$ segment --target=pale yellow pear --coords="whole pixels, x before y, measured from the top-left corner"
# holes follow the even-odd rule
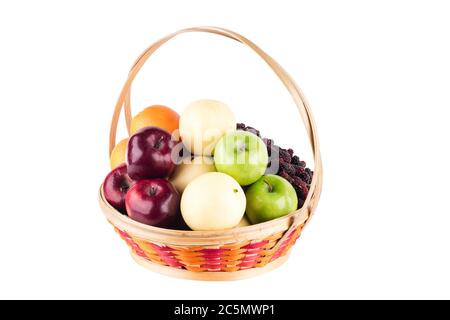
[[[205,155],[210,157],[218,140],[226,133],[232,132],[236,130],[236,123],[235,116],[227,105],[219,101],[211,100],[199,100],[193,102],[187,106],[180,116],[179,129],[182,142],[191,153],[197,155]]]
[[[187,185],[193,180],[199,176],[206,173],[216,171],[213,160],[212,158],[203,156],[197,156],[192,159],[190,159],[178,165],[174,173],[170,179],[170,181],[180,194],[182,194]]]
[[[238,225],[244,215],[246,207],[246,198],[241,186],[231,177],[223,173],[215,172],[208,172],[196,178],[189,183],[185,189],[181,199],[181,211],[184,220],[191,229],[199,231],[220,230],[232,228]]]

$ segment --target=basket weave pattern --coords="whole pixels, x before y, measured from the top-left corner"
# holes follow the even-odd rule
[[[276,251],[273,250],[277,242],[283,235],[283,233],[279,233],[261,240],[248,241],[215,247],[209,246],[200,246],[188,247],[158,244],[136,238],[129,235],[126,231],[122,231],[115,227],[115,230],[135,254],[154,263],[165,266],[177,268],[182,268],[194,272],[220,272],[218,271],[231,272],[265,266],[274,260],[285,255],[295,243],[299,237],[303,226],[299,226],[293,231],[289,235],[282,245],[280,245]]]
[[[316,128],[309,106],[303,94],[293,80],[279,64],[251,41],[232,31],[215,27],[195,27],[177,31],[159,40],[146,49],[138,58],[131,69],[116,104],[112,119],[109,140],[109,152],[111,153],[115,145],[118,120],[123,109],[127,127],[130,134],[131,111],[130,102],[131,85],[139,71],[150,56],[165,43],[179,34],[194,32],[203,32],[227,37],[247,46],[255,52],[272,70],[278,77],[291,95],[304,123],[314,157],[314,173],[308,195],[302,208],[284,217],[255,225],[219,231],[189,231],[164,229],[141,224],[121,214],[105,201],[102,185],[100,189],[99,198],[100,205],[108,221],[113,225],[115,230],[131,249],[133,258],[140,264],[152,270],[171,276],[199,280],[236,280],[261,274],[277,267],[285,261],[292,247],[311,218],[318,204],[322,187],[322,165]]]

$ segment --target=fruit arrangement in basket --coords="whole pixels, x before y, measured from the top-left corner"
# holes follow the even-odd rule
[[[235,32],[217,27],[193,27],[179,30],[160,39],[145,49],[132,66],[115,106],[109,134],[109,150],[112,170],[101,185],[99,196],[100,206],[107,219],[129,247],[134,260],[148,269],[171,276],[197,280],[236,280],[258,275],[278,267],[288,258],[290,251],[317,207],[322,187],[322,165],[316,127],[310,108],[303,94],[289,75],[277,62],[250,40]],[[271,139],[261,136],[258,130],[237,122],[231,108],[219,101],[201,100],[189,104],[180,115],[168,107],[160,105],[148,107],[135,117],[131,118],[130,91],[137,74],[156,50],[176,36],[193,32],[208,33],[226,37],[251,48],[270,68],[288,90],[302,118],[310,142],[314,160],[315,175],[292,150],[279,148]],[[117,124],[123,110],[130,136],[116,144]]]
[[[112,151],[110,161],[112,170],[104,180],[103,189],[105,200],[121,213],[138,222],[152,226],[170,229],[204,231],[223,230],[255,224],[282,217],[302,207],[308,193],[313,173],[292,150],[278,147],[271,139],[262,138],[258,130],[237,122],[231,108],[221,102],[213,100],[197,100],[188,105],[180,115],[166,106],[156,105],[148,107],[132,119],[130,127],[131,136],[119,142]]]

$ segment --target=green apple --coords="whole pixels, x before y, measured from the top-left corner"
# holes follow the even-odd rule
[[[295,190],[291,184],[285,179],[276,175],[265,175],[249,187],[245,193],[247,202],[246,207],[246,214],[251,223],[254,224],[263,222],[278,218],[297,210],[298,200]]]
[[[263,141],[259,137],[252,133],[243,131],[236,131],[225,135],[219,140],[214,149],[214,159],[216,170],[229,175],[235,179],[241,186],[246,186],[251,184],[258,180],[264,173],[267,167],[268,161],[268,154],[267,149]]]

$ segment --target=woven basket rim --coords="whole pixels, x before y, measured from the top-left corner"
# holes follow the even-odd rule
[[[144,224],[134,220],[121,213],[113,207],[105,200],[103,192],[103,184],[101,184],[99,192],[99,200],[104,213],[110,222],[117,226],[121,225],[127,229],[139,230],[142,235],[148,235],[151,239],[152,236],[163,237],[175,237],[180,239],[193,238],[215,240],[220,237],[225,237],[229,236],[235,238],[243,236],[241,235],[260,233],[267,230],[276,228],[282,230],[288,227],[292,219],[297,215],[304,215],[304,221],[308,219],[307,209],[303,207],[287,215],[269,221],[248,226],[244,226],[221,230],[207,231],[180,230],[157,227]]]

